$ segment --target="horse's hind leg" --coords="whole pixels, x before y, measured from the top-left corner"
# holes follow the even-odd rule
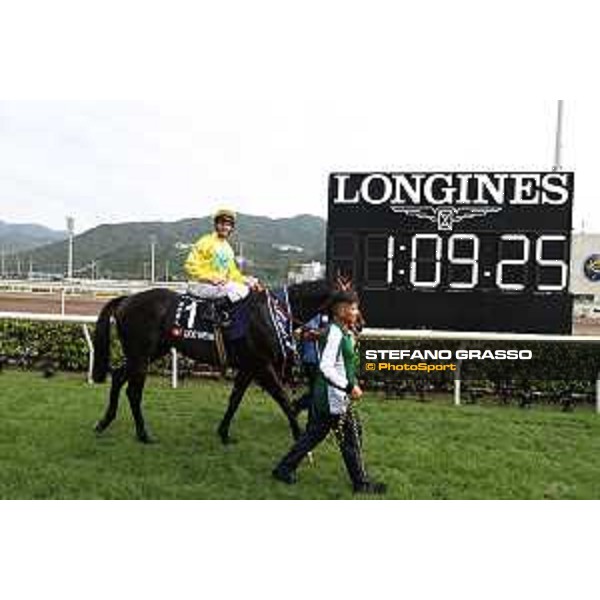
[[[114,370],[111,376],[111,386],[109,398],[109,402],[104,415],[98,422],[95,427],[95,432],[100,433],[106,430],[116,417],[118,408],[120,391],[127,379],[127,373],[126,366],[123,365]]]
[[[274,399],[287,417],[293,438],[296,440],[301,436],[301,430],[297,420],[295,412],[283,385],[271,365],[269,367],[257,374],[257,379],[259,383]]]
[[[137,439],[143,443],[151,443],[152,440],[147,432],[141,406],[144,386],[146,377],[146,371],[147,367],[143,364],[138,364],[133,367],[128,368],[128,386],[126,391],[135,425]]]
[[[217,432],[223,444],[229,444],[231,440],[229,433],[231,422],[239,406],[244,395],[254,376],[252,372],[240,370],[235,377],[233,390],[230,395],[228,407],[224,416],[217,430]]]

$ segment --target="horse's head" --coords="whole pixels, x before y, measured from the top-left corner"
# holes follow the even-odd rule
[[[327,310],[328,301],[333,291],[335,291],[335,286],[326,280],[304,282],[292,285],[288,289],[291,311],[295,320],[304,324],[316,315]]]
[[[326,280],[321,280],[310,282],[304,282],[290,286],[288,291],[289,295],[291,310],[295,320],[305,323],[319,313],[327,311],[330,298],[333,292],[338,291],[353,291],[352,279],[338,275],[332,283]],[[356,331],[359,332],[365,324],[362,314],[359,314],[359,318],[356,325]]]

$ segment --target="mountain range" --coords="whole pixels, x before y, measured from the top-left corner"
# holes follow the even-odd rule
[[[191,246],[204,232],[212,231],[212,217],[205,217],[171,222],[133,222],[101,225],[77,235],[74,239],[74,276],[91,277],[93,268],[95,277],[139,279],[146,279],[150,277],[151,241],[155,240],[156,279],[163,280],[167,274],[169,279],[184,279],[183,264]],[[295,265],[315,260],[324,262],[326,227],[324,219],[316,216],[306,215],[278,219],[238,214],[237,227],[231,241],[237,254],[243,256],[247,263],[246,271],[271,284],[285,280],[288,270]],[[29,248],[6,257],[6,272],[15,273],[17,263],[21,265],[21,274],[25,275],[31,263],[33,273],[65,274],[67,269],[68,243],[65,232],[51,232],[62,239]],[[0,246],[8,246],[8,240],[0,228]]]
[[[57,241],[66,239],[68,235],[66,231],[58,231],[36,224],[10,224],[0,220],[0,244],[6,253],[13,253],[27,250]]]

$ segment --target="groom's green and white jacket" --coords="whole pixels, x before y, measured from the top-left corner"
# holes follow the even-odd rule
[[[350,402],[349,394],[357,383],[356,370],[356,360],[354,338],[350,333],[334,322],[329,327],[326,334],[322,336],[320,341],[321,357],[319,365],[319,372],[316,380],[313,399],[315,412],[320,417],[345,414]]]

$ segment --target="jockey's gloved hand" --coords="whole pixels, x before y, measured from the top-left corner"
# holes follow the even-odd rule
[[[260,283],[258,279],[254,277],[250,276],[246,276],[246,283],[251,289],[255,289],[260,287]]]

